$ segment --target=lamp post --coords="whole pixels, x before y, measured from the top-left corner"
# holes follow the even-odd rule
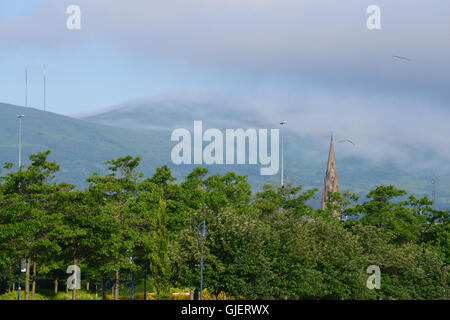
[[[46,66],[47,65],[43,64],[43,97],[44,95],[43,99],[43,103],[44,113],[46,110]]]
[[[18,287],[18,296],[17,300],[20,300],[20,291],[21,287],[20,289],[21,281],[21,266],[22,268],[20,261],[19,264],[19,272]]]
[[[131,300],[134,300],[134,269],[132,272],[132,287],[131,296]],[[134,258],[132,256],[131,260],[133,264],[134,262]]]
[[[147,266],[145,269],[144,287],[144,300],[148,300],[146,299],[147,295],[147,284],[146,286],[147,282]]]
[[[433,188],[432,194],[433,200],[433,208],[436,208],[436,176],[434,176],[432,180]]]
[[[26,272],[26,263],[27,263],[25,259],[21,258],[20,262],[19,263],[19,271],[18,288],[18,300],[20,300],[21,282],[21,274],[22,272]]]
[[[204,267],[203,258],[203,254],[202,247],[200,241],[199,235],[201,232],[201,236],[206,237],[208,233],[207,232],[206,222],[204,221],[203,221],[198,225],[197,232],[197,237],[198,243],[200,250],[201,254],[200,269],[200,300],[202,300],[203,280],[203,265]]]
[[[21,149],[22,131],[22,120],[24,117],[24,115],[17,115],[17,117],[19,120],[19,153],[18,152],[19,160],[18,158],[19,172],[21,169]]]
[[[283,136],[282,129],[280,129],[281,139],[281,188],[285,187],[284,186],[284,141]],[[283,121],[279,123],[282,126],[288,123],[286,122],[288,121]]]

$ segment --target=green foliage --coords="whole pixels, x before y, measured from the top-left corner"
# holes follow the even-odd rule
[[[82,290],[77,290],[77,300],[100,300],[100,298],[95,296],[96,295]],[[67,292],[69,293],[63,292],[58,292],[58,294],[56,295],[51,296],[51,299],[54,300],[72,300],[72,292]]]
[[[157,169],[153,177],[145,178],[138,170],[142,158],[127,156],[105,162],[108,171],[104,174],[94,172],[87,180],[89,186],[84,190],[78,190],[72,185],[52,182],[60,166],[55,162],[49,161],[50,151],[32,154],[28,165],[13,173],[11,164],[6,163],[0,181],[0,290],[7,291],[18,279],[18,264],[22,257],[37,263],[38,278],[67,280],[66,267],[76,262],[81,268],[84,279],[108,279],[119,273],[149,273],[151,280],[147,283],[156,293],[150,295],[152,299],[186,299],[186,295],[173,295],[172,286],[199,289],[199,267],[200,255],[197,228],[201,221],[206,221],[209,236],[199,239],[204,252],[204,288],[214,297],[225,291],[229,297],[251,299],[449,299],[449,211],[435,210],[429,197],[417,198],[392,186],[380,186],[369,192],[365,201],[359,201],[358,195],[350,192],[330,194],[326,210],[315,209],[309,204],[317,198],[315,189],[304,190],[302,186],[286,185],[282,188],[266,184],[262,190],[253,194],[247,177],[232,172],[210,175],[206,168],[195,168],[180,184],[166,165]],[[381,290],[368,290],[366,268],[375,264],[381,268]],[[41,290],[34,299],[72,299],[72,293],[55,294]],[[94,295],[78,289],[77,299],[95,299]],[[17,291],[0,296],[0,299],[17,299]],[[129,299],[125,290],[114,299]],[[330,217],[336,211],[343,219]]]
[[[168,246],[169,242],[168,231],[166,225],[166,207],[165,202],[161,201],[158,210],[156,228],[154,243],[154,248],[150,256],[150,268],[155,284],[156,294],[156,298],[164,300],[169,298],[171,293],[170,288],[171,268],[168,253]]]
[[[193,216],[190,223],[190,228],[182,232],[179,238],[173,245],[171,254],[174,261],[180,283],[198,289],[199,285],[198,279],[200,255],[196,236],[197,226],[200,221],[205,220],[209,234],[206,239],[199,239],[203,242],[204,259],[206,266],[204,271],[205,287],[214,288],[213,293],[224,291],[236,296],[244,295],[250,299],[264,293],[264,284],[261,280],[263,275],[269,272],[263,253],[266,233],[262,222],[250,213],[242,213],[236,214],[235,209],[225,208],[222,212],[215,213],[208,209],[201,210],[198,215]]]

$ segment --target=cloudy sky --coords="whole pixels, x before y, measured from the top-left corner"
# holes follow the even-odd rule
[[[361,147],[358,152],[368,158],[394,159],[406,163],[413,160],[418,149],[429,151],[430,159],[421,158],[422,163],[430,167],[447,163],[450,159],[449,121],[450,117],[450,2],[446,0],[245,0],[127,0],[0,0],[0,102],[24,105],[24,69],[29,68],[29,106],[42,108],[42,63],[47,65],[47,104],[50,111],[70,115],[88,112],[138,99],[143,99],[180,92],[205,94],[205,99],[228,96],[242,109],[247,103],[269,119],[284,117],[290,120],[292,130],[315,136],[329,136],[330,132],[357,140]],[[81,8],[81,30],[67,30],[67,7],[74,4]],[[367,7],[374,4],[381,8],[381,30],[367,30]],[[397,59],[392,56],[406,57],[410,60]]]

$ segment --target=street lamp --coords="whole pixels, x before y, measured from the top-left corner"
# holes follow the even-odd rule
[[[22,272],[26,272],[26,263],[27,263],[25,259],[21,258],[21,259],[19,263],[19,271],[18,288],[18,299],[16,300],[20,300],[21,282],[21,274]]]
[[[284,186],[284,143],[282,131],[280,129],[281,139],[281,188],[285,187]],[[283,121],[279,123],[282,126],[288,123],[286,122],[288,121]]]
[[[18,157],[19,157],[18,161],[19,171],[21,170],[21,140],[22,122],[22,118],[24,118],[24,115],[17,115],[17,117],[19,120],[19,150]],[[20,265],[19,275],[18,292],[18,300],[20,300],[20,275],[22,271],[23,267],[23,265],[22,258]]]
[[[131,300],[134,300],[134,270],[132,270],[132,285],[131,296]],[[134,261],[134,259],[135,258],[131,257],[130,261],[133,265]]]
[[[17,115],[17,117],[19,120],[19,170],[20,172],[21,164],[21,144],[22,136],[21,138],[22,132],[22,119],[26,116],[22,115]]]
[[[18,287],[18,296],[17,300],[20,300],[20,292],[21,286],[20,288],[21,282],[21,263],[19,263],[19,272]]]
[[[202,247],[200,241],[199,235],[200,233],[202,237],[206,237],[208,235],[207,230],[206,223],[207,222],[203,221],[198,225],[197,232],[197,237],[198,243],[200,250],[201,254],[200,269],[200,300],[202,300],[203,280],[203,265],[204,267],[203,258],[203,254]]]

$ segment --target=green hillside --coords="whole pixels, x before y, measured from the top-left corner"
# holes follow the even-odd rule
[[[137,134],[133,131],[105,126],[31,108],[27,108],[4,104],[0,104],[0,162],[10,161],[14,163],[17,169],[18,155],[18,114],[24,114],[26,118],[22,119],[22,144],[23,164],[27,164],[29,154],[48,149],[52,150],[51,159],[57,160],[61,167],[61,171],[58,175],[58,180],[63,180],[81,186],[85,185],[85,180],[93,171],[104,172],[104,161],[129,154],[143,156],[142,168],[148,170],[168,161],[160,157],[164,152],[164,148],[167,144],[162,142],[162,137],[157,135],[142,133]]]
[[[83,118],[89,121],[118,127],[127,128],[131,126],[142,132],[163,132],[170,140],[170,131],[176,128],[185,128],[192,130],[193,120],[203,120],[204,128],[265,128],[276,127],[277,120],[261,116],[261,112],[257,110],[249,110],[220,104],[191,103],[180,99],[163,99],[154,101],[142,101],[133,103]],[[341,151],[346,145],[336,144],[336,157],[341,186],[343,190],[348,189],[363,194],[381,184],[393,184],[410,192],[417,195],[432,194],[432,178],[435,173],[406,167],[387,162],[377,163],[369,163],[359,158],[343,157]],[[322,188],[326,167],[329,144],[329,137],[300,136],[292,131],[284,131],[285,143],[285,172],[288,182],[305,186]],[[450,208],[450,176],[446,174],[437,175],[437,199],[438,207],[445,208]],[[263,177],[259,176],[257,166],[233,166],[229,169],[242,173],[249,174],[249,179],[255,187],[261,186],[264,182],[279,183],[281,176]],[[421,150],[411,150],[423,160],[433,156]]]
[[[53,152],[49,159],[56,160],[61,166],[61,172],[57,174],[57,181],[65,181],[81,187],[86,186],[86,178],[93,172],[106,173],[104,162],[109,160],[127,155],[141,156],[142,160],[139,170],[147,176],[152,175],[157,167],[169,164],[176,178],[180,179],[187,175],[195,166],[191,165],[176,166],[171,163],[170,154],[171,148],[170,131],[143,131],[131,130],[99,124],[39,110],[6,104],[0,104],[0,162],[13,162],[17,170],[18,156],[18,114],[24,114],[26,118],[22,119],[22,163],[26,166],[30,154],[49,149]],[[239,166],[223,166],[209,167],[211,173],[224,173],[231,170],[244,174],[249,174],[251,183],[259,187],[265,182],[278,182],[277,178],[266,179],[259,176],[259,170],[257,166]]]
[[[192,130],[192,122],[198,115],[199,109],[184,107],[177,112],[174,108],[159,113],[132,109],[109,112],[81,120],[35,109],[4,104],[0,104],[0,162],[9,161],[17,165],[18,139],[18,114],[25,114],[23,121],[23,160],[25,164],[29,154],[48,149],[52,150],[51,159],[60,162],[61,171],[56,178],[84,187],[85,179],[94,171],[104,173],[104,161],[127,155],[142,156],[140,171],[147,176],[152,175],[156,167],[166,164],[171,167],[176,177],[180,179],[193,169],[194,165],[175,166],[171,163],[170,152],[173,145],[170,141],[171,130],[160,130],[164,128],[185,127]],[[376,165],[366,163],[359,159],[341,158],[339,150],[340,146],[336,146],[336,157],[342,191],[347,189],[364,194],[379,184],[393,184],[417,195],[432,194],[431,172],[417,172],[388,163]],[[310,137],[299,136],[291,132],[285,132],[285,167],[286,181],[295,184],[301,184],[307,188],[322,188],[326,167],[329,142],[325,140],[319,143]],[[231,170],[241,174],[248,174],[250,183],[257,189],[265,183],[279,184],[281,175],[269,176],[260,176],[258,165],[222,165],[220,166],[207,166],[212,173],[222,173]],[[450,176],[438,176],[438,207],[443,208],[450,208]],[[230,114],[228,118],[229,125],[236,128],[243,121],[248,123],[246,127],[257,127],[261,124],[255,119],[250,120],[241,114]],[[219,120],[211,116],[206,127],[224,128],[223,114]],[[233,123],[234,118],[240,120]],[[108,125],[94,122],[108,123]]]

